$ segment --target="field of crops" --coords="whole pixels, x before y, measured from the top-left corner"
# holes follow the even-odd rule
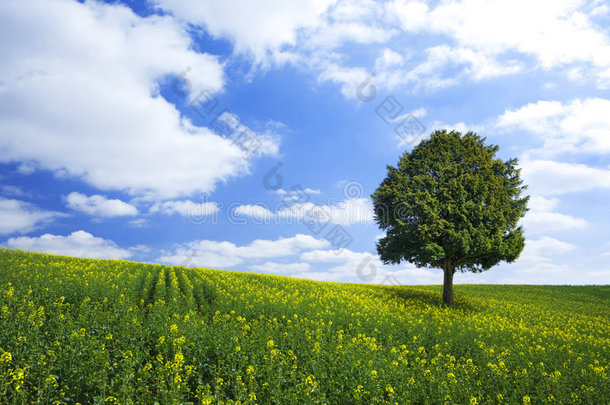
[[[440,307],[440,286],[405,287],[324,283],[257,274],[162,266],[120,261],[79,259],[0,249],[0,403],[243,404],[409,404],[466,404],[609,403],[610,287],[486,286],[455,286],[456,308],[448,310]]]

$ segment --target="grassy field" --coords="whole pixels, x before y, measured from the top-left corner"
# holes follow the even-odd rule
[[[609,403],[610,287],[455,285],[456,308],[441,308],[441,286],[380,286],[326,283],[257,274],[161,266],[122,261],[80,259],[0,249],[0,403],[4,403],[239,404],[421,404],[468,404]]]

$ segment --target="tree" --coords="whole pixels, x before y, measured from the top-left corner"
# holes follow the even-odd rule
[[[443,303],[447,306],[453,306],[453,276],[456,271],[471,271],[477,273],[489,269],[501,261],[512,262],[518,258],[525,244],[522,227],[517,222],[526,213],[529,196],[521,197],[521,192],[527,188],[522,183],[516,159],[502,160],[496,157],[499,147],[494,145],[484,145],[485,139],[471,132],[465,134],[455,131],[438,130],[400,158],[397,167],[387,166],[387,176],[372,195],[376,222],[387,234],[377,242],[377,251],[383,263],[399,263],[404,260],[421,267],[441,268],[444,272]]]

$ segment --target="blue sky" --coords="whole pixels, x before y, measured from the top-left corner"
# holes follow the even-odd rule
[[[530,211],[521,222],[526,230],[526,247],[517,263],[499,265],[483,274],[456,274],[457,283],[518,283],[573,284],[610,283],[610,224],[607,204],[610,194],[610,7],[603,1],[448,0],[444,1],[304,1],[232,2],[160,0],[140,1],[11,0],[0,3],[0,214],[0,245],[52,253],[261,272],[332,281],[413,284],[441,283],[441,270],[419,269],[409,263],[385,267],[375,255],[375,242],[382,233],[373,221],[370,196],[400,155],[436,129],[472,130],[498,146],[501,158],[518,157],[530,199]]]

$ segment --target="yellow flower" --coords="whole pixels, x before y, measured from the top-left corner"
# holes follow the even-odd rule
[[[12,361],[12,356],[10,352],[4,352],[0,357],[0,363],[6,362],[7,363]]]
[[[58,384],[56,379],[55,376],[51,375],[49,377],[45,378],[45,384],[52,386],[56,388],[58,387]]]
[[[478,401],[476,397],[471,397],[470,400],[470,405],[477,405],[478,403]]]
[[[173,346],[177,346],[179,347],[183,345],[187,339],[183,336],[180,337],[173,340]]]
[[[274,346],[274,342],[273,340],[269,340],[267,343],[267,348],[273,348]]]
[[[317,385],[316,381],[315,380],[315,376],[314,376],[310,374],[306,379],[305,382],[308,385],[313,386]]]
[[[531,400],[529,396],[524,396],[523,399],[523,405],[527,405],[531,404]]]

